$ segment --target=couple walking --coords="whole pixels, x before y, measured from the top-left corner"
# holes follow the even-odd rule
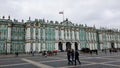
[[[77,50],[74,51],[73,49],[68,49],[67,54],[68,64],[72,64],[72,66],[74,61],[76,66],[78,60],[79,64],[81,64],[81,63],[79,59],[79,54]]]

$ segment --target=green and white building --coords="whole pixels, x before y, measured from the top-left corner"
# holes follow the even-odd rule
[[[54,21],[46,21],[43,19],[36,19],[33,21],[29,19],[28,21],[24,23],[23,21],[21,22],[16,21],[18,20],[10,20],[10,16],[8,19],[5,19],[4,16],[1,20],[0,18],[0,54],[4,53],[8,53],[21,52],[21,53],[34,51],[39,52],[45,50],[55,50],[64,51],[70,48],[77,50],[81,50],[81,48],[89,48],[92,50],[97,49],[99,50],[107,48],[120,48],[120,32],[119,30],[105,29],[96,29],[95,26],[91,27],[88,27],[86,24],[85,26],[82,24],[75,24],[70,21],[67,18],[65,21],[58,23],[60,22]]]
[[[3,19],[0,19],[0,53],[8,53],[21,52],[25,52],[25,24],[21,22],[19,22],[16,20],[12,21],[12,19],[11,21],[9,16],[9,19],[4,19],[4,16]]]

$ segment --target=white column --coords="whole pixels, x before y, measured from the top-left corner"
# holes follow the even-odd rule
[[[72,39],[75,40],[74,30],[73,32],[72,30]]]
[[[96,42],[94,45],[95,45],[95,49],[98,49],[97,46]]]
[[[33,51],[36,51],[36,45],[37,44],[33,43]]]
[[[106,47],[109,48],[111,48],[109,45],[108,41]]]
[[[45,29],[43,27],[43,38],[45,41]]]
[[[71,48],[75,50],[75,43],[73,42],[72,41],[71,45],[72,43]]]
[[[26,34],[25,39],[30,39],[30,28],[27,28],[26,30]]]
[[[65,52],[66,48],[66,43],[63,43],[63,49]]]
[[[8,40],[11,40],[11,27],[8,27]]]
[[[44,42],[43,44],[42,47],[43,50],[41,51],[46,50],[46,46]]]
[[[63,41],[64,39],[64,30],[61,30],[61,37]]]
[[[79,42],[78,45],[78,50],[81,50],[81,47]]]
[[[115,43],[114,42],[115,48],[117,48],[117,44]]]
[[[10,53],[10,43],[7,43],[7,53]]]
[[[102,41],[102,34],[100,34],[99,37],[100,37],[100,41]]]
[[[55,40],[58,40],[58,30],[55,30]]]
[[[79,32],[77,30],[77,40],[79,40]]]
[[[36,33],[34,32],[36,32],[34,27],[33,29],[33,39],[37,39],[34,37],[36,37]]]
[[[28,38],[26,39],[30,39],[31,33],[30,32],[30,28],[28,28],[28,35],[27,33]]]
[[[38,52],[42,51],[41,50],[41,43],[38,43]]]
[[[100,49],[103,49],[104,47],[101,43],[100,45]]]
[[[58,50],[58,43],[55,43],[55,50]]]
[[[30,52],[31,50],[31,44],[30,43],[26,43],[25,48],[25,52]]]
[[[96,42],[97,41],[96,38],[97,40],[96,33],[94,33],[94,34],[94,38]]]
[[[90,50],[92,50],[92,46],[93,45],[89,44]]]

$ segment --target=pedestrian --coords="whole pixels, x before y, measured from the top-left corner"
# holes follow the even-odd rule
[[[109,49],[110,55],[112,53],[112,49]]]
[[[32,56],[34,56],[35,51],[32,51]]]
[[[19,53],[18,55],[18,52],[15,52],[16,57],[18,57]]]
[[[74,62],[74,49],[71,49],[71,54],[72,62]]]
[[[43,51],[43,54],[42,55],[46,57],[47,57],[47,51]]]
[[[67,51],[67,54],[68,64],[73,64],[73,63],[70,58],[71,56],[71,52],[69,48]]]
[[[79,63],[80,65],[81,63],[79,59],[79,54],[77,50],[75,52],[75,66],[77,63],[76,61],[80,62]]]
[[[96,48],[95,53],[96,51],[96,55],[98,55],[98,50]]]

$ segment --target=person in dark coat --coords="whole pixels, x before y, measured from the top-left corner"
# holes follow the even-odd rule
[[[35,51],[32,51],[32,56],[34,56]]]
[[[48,52],[44,51],[42,53],[43,56],[47,57],[47,53]]]
[[[79,63],[80,65],[81,63],[79,59],[79,54],[77,50],[75,52],[75,66],[77,63],[76,61],[80,62]]]
[[[68,64],[71,64],[69,63],[73,64],[74,63],[70,60],[71,54],[70,48],[69,50],[68,48],[67,53]]]
[[[72,62],[74,62],[74,49],[71,49],[71,54]]]
[[[18,57],[19,53],[18,55],[18,52],[15,52],[16,57]]]

